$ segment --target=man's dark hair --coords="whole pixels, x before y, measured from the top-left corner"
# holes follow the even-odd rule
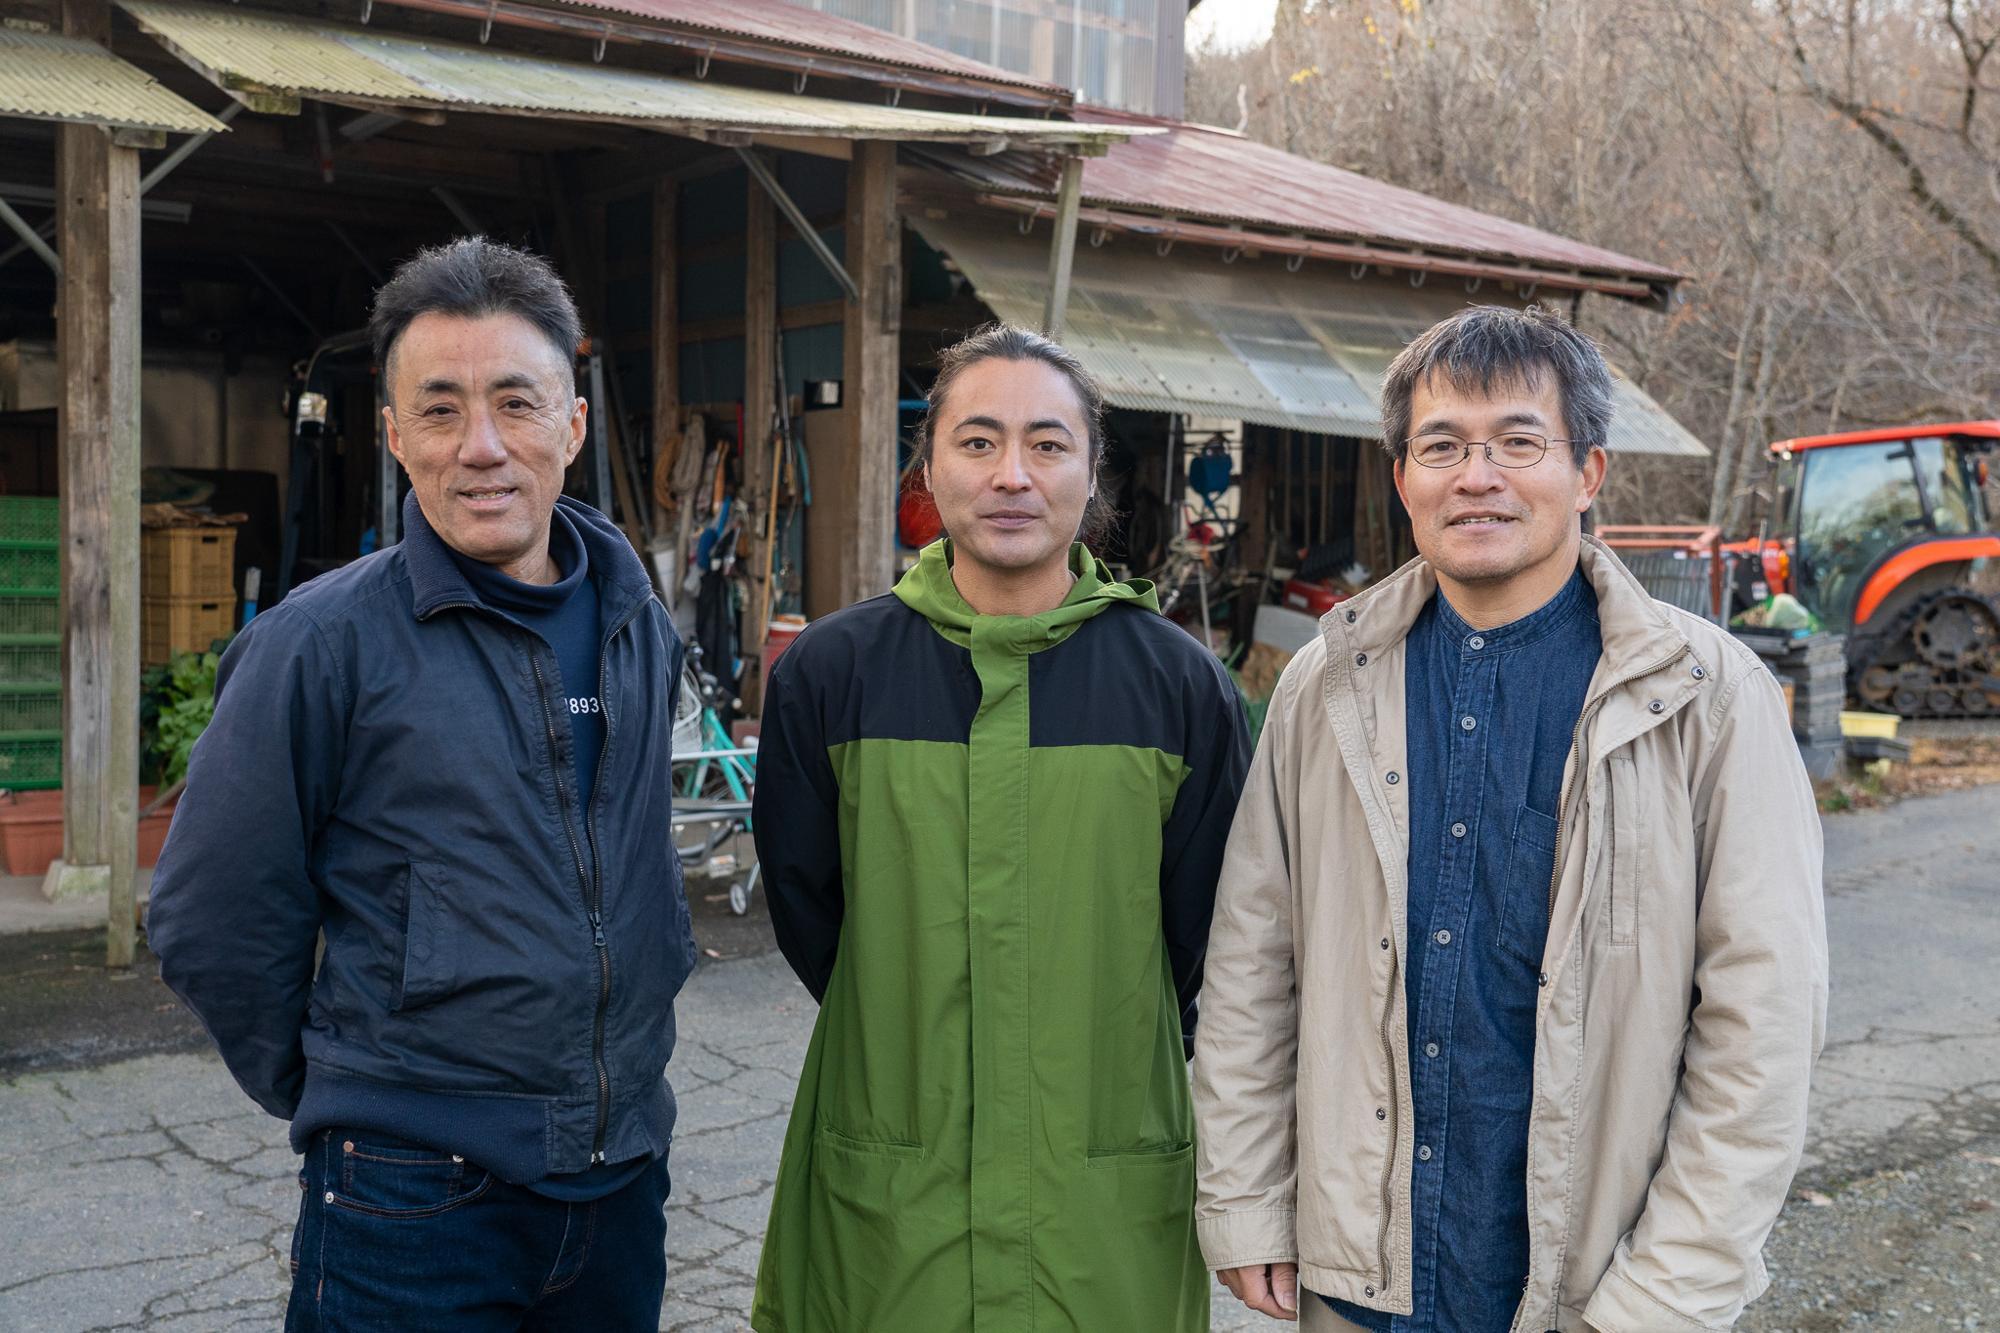
[[[1036,361],[1053,367],[1068,379],[1077,396],[1087,428],[1091,497],[1086,505],[1078,538],[1094,551],[1109,534],[1113,512],[1100,483],[1105,440],[1103,427],[1104,401],[1100,386],[1074,355],[1055,341],[1022,327],[996,321],[975,331],[940,354],[935,379],[927,397],[926,411],[918,427],[912,467],[926,467],[932,459],[940,409],[953,383],[970,367],[987,360]]]
[[[1609,370],[1598,347],[1553,310],[1537,304],[1524,310],[1481,304],[1464,309],[1431,327],[1408,345],[1393,361],[1385,376],[1382,394],[1384,447],[1394,459],[1405,458],[1411,426],[1412,398],[1417,387],[1436,377],[1457,390],[1490,394],[1498,386],[1523,385],[1538,392],[1551,375],[1557,388],[1573,463],[1581,468],[1592,447],[1604,446],[1613,412],[1613,390]]]
[[[583,337],[581,320],[568,288],[545,258],[477,235],[422,250],[405,262],[377,292],[369,324],[376,363],[383,368],[385,386],[393,382],[389,367],[398,339],[419,315],[434,313],[469,319],[513,313],[538,328],[558,352],[566,379],[573,387],[575,359]]]

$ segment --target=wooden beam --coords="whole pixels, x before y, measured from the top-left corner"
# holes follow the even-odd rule
[[[841,557],[835,576],[842,606],[888,591],[896,577],[893,542],[897,464],[897,404],[899,396],[899,329],[902,298],[901,223],[896,204],[894,143],[868,142],[857,144],[847,179],[846,267],[859,287],[859,299],[849,303],[843,338],[843,413],[847,430],[844,463],[854,500],[851,513],[832,517],[843,526]]]
[[[652,189],[652,229],[651,262],[652,299],[650,344],[653,384],[653,438],[655,459],[673,456],[682,426],[679,385],[678,294],[678,181],[668,179],[657,182]],[[656,510],[655,531],[664,530],[665,512]]]
[[[776,379],[777,300],[775,212],[771,195],[754,176],[746,182],[744,325],[744,377],[742,463],[739,496],[752,500],[745,532],[751,533],[748,568],[759,585],[748,594],[739,627],[741,649],[746,659],[760,656],[772,603],[769,583],[777,564],[771,551],[778,470],[772,452],[777,404]],[[761,677],[747,705],[755,712],[761,700]]]
[[[108,889],[107,964],[128,967],[134,957],[139,683],[140,262],[139,156],[96,127],[65,125],[57,130],[58,233],[63,264],[57,330],[61,394],[59,463],[64,642],[64,851],[44,885],[57,895]],[[64,33],[108,44],[111,19],[107,0],[64,0]]]
[[[1043,331],[1048,338],[1059,339],[1066,316],[1081,192],[1082,158],[1068,157],[1063,162],[1049,263],[1049,275],[1045,300]]]

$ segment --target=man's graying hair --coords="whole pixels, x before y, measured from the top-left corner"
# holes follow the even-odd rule
[[[1552,309],[1539,305],[1520,310],[1491,304],[1466,308],[1426,330],[1397,356],[1386,373],[1382,395],[1385,450],[1399,460],[1405,457],[1412,423],[1412,398],[1416,388],[1434,377],[1458,390],[1491,394],[1497,386],[1524,386],[1538,391],[1551,375],[1557,388],[1573,462],[1581,468],[1593,446],[1604,446],[1613,412],[1612,381],[1599,348]]]
[[[912,468],[926,467],[932,459],[936,434],[942,423],[937,415],[953,383],[968,367],[989,360],[1036,361],[1056,369],[1069,381],[1077,396],[1088,431],[1088,460],[1093,494],[1087,503],[1077,539],[1095,552],[1109,534],[1113,512],[1100,481],[1105,442],[1103,392],[1093,376],[1070,351],[1045,336],[1018,326],[995,322],[981,328],[939,354],[937,371],[917,433]]]
[[[524,250],[474,235],[422,250],[400,267],[377,293],[369,324],[376,361],[383,369],[385,386],[393,384],[390,368],[397,341],[418,316],[431,313],[470,319],[499,314],[515,314],[537,328],[559,353],[566,385],[574,392],[574,362],[583,337],[581,319],[566,284],[546,260]]]

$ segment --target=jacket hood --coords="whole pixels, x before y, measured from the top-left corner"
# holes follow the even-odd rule
[[[928,619],[945,637],[961,646],[972,647],[975,621],[988,631],[1005,624],[1016,632],[1005,636],[1030,652],[1060,642],[1080,625],[1113,605],[1129,604],[1157,614],[1160,606],[1152,584],[1144,580],[1116,581],[1108,567],[1079,542],[1071,547],[1069,567],[1076,580],[1062,603],[1052,610],[1030,617],[982,617],[965,602],[952,577],[953,546],[949,538],[941,538],[923,549],[916,564],[895,584],[894,596]]]

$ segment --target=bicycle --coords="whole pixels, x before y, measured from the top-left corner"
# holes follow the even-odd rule
[[[756,749],[736,746],[722,720],[720,706],[725,697],[716,678],[701,668],[699,646],[691,645],[683,671],[673,733],[672,834],[684,869],[697,869],[710,878],[730,876],[729,903],[735,915],[746,915],[760,875],[754,841],[744,842],[754,833],[751,811],[754,792]],[[738,879],[739,853],[746,844],[749,848],[749,865]],[[703,830],[685,844],[683,836],[695,829]],[[734,839],[737,845],[729,852],[720,850]]]

